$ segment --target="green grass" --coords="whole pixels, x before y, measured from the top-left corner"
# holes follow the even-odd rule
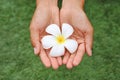
[[[33,50],[30,43],[29,36],[29,24],[32,16],[35,9],[35,0],[0,0],[0,80],[120,80],[120,0],[86,0],[85,9],[86,13],[94,27],[95,32],[94,37],[94,41],[93,56],[89,58],[86,54],[81,64],[78,66],[70,70],[66,69],[65,65],[61,66],[58,70],[53,70],[52,68],[48,69],[45,68],[38,57],[33,54]]]

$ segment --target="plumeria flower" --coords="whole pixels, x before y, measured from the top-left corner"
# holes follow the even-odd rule
[[[50,52],[50,56],[55,57],[61,56],[64,55],[65,51],[65,47],[70,53],[74,53],[76,50],[78,46],[78,45],[77,41],[72,39],[68,39],[73,33],[74,31],[71,25],[65,23],[63,24],[62,25],[62,32],[59,27],[60,26],[55,25],[57,24],[52,24],[47,27],[46,30],[47,33],[51,35],[48,35],[44,36],[41,40],[43,48],[46,49],[50,49],[51,48]]]

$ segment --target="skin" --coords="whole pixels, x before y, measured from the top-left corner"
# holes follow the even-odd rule
[[[61,57],[54,58],[48,55],[49,54],[49,50],[44,50],[42,46],[41,45],[40,41],[43,36],[46,35],[45,31],[44,31],[47,26],[51,24],[55,24],[59,25],[59,8],[57,6],[57,0],[37,0],[36,3],[37,1],[36,5],[37,3],[36,9],[32,18],[32,20],[30,26],[30,30],[31,42],[33,46],[34,50],[34,52],[37,56],[38,54],[42,62],[46,67],[51,67],[51,65],[53,69],[57,69],[61,64],[62,66],[62,61]]]
[[[67,23],[73,26],[74,30],[75,30],[73,35],[72,38],[76,39],[79,44],[77,51],[73,54],[72,55],[68,52],[66,52],[66,54],[64,56],[63,60],[63,64],[66,64],[66,66],[69,70],[70,69],[74,66],[80,65],[79,64],[81,61],[86,51],[90,57],[91,55],[92,57],[92,51],[93,35],[93,28],[83,9],[84,5],[84,0],[63,0],[62,8],[60,12],[60,18],[61,24],[63,23]]]
[[[36,9],[33,16],[30,26],[30,30],[31,42],[33,46],[34,49],[34,53],[39,56],[41,60],[46,67],[51,67],[51,65],[53,69],[58,69],[59,66],[63,64],[66,64],[66,66],[69,70],[70,69],[74,66],[78,66],[81,61],[83,56],[84,55],[86,51],[90,57],[92,54],[92,50],[93,34],[93,28],[85,13],[83,9],[84,5],[84,0],[63,0],[62,6],[62,10],[61,8],[60,12],[57,6],[57,0],[36,0]],[[73,26],[74,30],[75,30],[72,37],[71,35],[71,38],[76,39],[79,44],[77,51],[73,54],[71,55],[67,50],[64,56],[62,61],[61,57],[54,58],[49,56],[49,50],[44,50],[41,45],[40,41],[43,36],[46,35],[45,31],[44,31],[47,26],[51,24],[57,24],[59,26],[63,23],[67,23]]]

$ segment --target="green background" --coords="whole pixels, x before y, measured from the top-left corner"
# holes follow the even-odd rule
[[[61,66],[58,70],[53,70],[52,68],[46,69],[38,57],[34,55],[33,50],[30,43],[29,34],[29,27],[30,21],[35,9],[35,0],[0,0],[0,80],[120,80],[120,0],[86,0],[85,9],[86,13],[94,27],[95,32],[94,37],[94,41],[93,56],[89,58],[86,54],[83,59],[83,60],[80,65],[70,70],[66,69],[65,65]],[[59,5],[61,2],[60,0]]]

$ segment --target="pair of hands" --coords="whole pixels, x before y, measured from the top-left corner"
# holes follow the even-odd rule
[[[53,67],[53,69],[57,69],[60,65],[65,64],[68,69],[70,69],[74,66],[76,66],[81,62],[83,55],[84,55],[86,51],[90,57],[92,54],[92,50],[93,34],[93,30],[92,26],[89,21],[84,11],[83,12],[83,8],[79,5],[71,3],[73,5],[70,5],[69,0],[66,4],[63,0],[63,5],[61,10],[57,7],[57,3],[56,2],[52,2],[54,3],[48,1],[47,3],[41,1],[40,3],[38,0],[37,5],[37,6],[31,22],[30,27],[31,41],[34,48],[34,50],[35,54],[39,55],[42,62],[46,67]],[[67,23],[73,26],[74,30],[75,30],[72,37],[74,39],[76,39],[79,44],[77,51],[73,54],[70,54],[67,50],[66,52],[63,58],[63,59],[60,57],[56,57],[56,58],[49,56],[49,50],[47,50],[43,49],[43,48],[40,41],[45,34],[46,36],[45,29],[46,27],[51,24],[56,24],[60,26],[61,26],[62,23]]]

